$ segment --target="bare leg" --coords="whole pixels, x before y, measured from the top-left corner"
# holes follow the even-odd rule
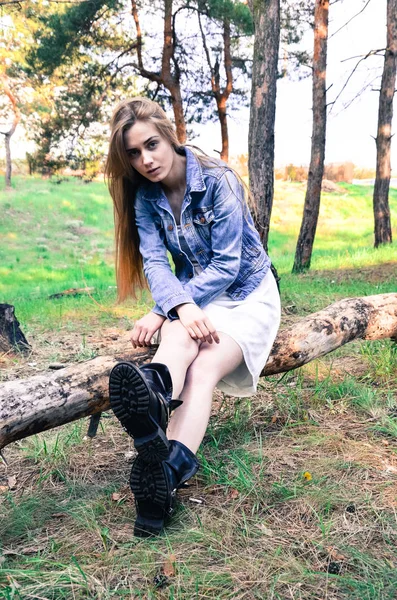
[[[167,433],[167,438],[178,440],[188,447],[192,452],[196,453],[204,436],[210,416],[213,392],[216,385],[223,377],[237,368],[243,360],[243,354],[239,345],[229,335],[219,332],[220,344],[211,344],[205,343],[201,344],[198,355],[188,368],[184,387],[180,397],[183,403],[175,412],[170,422]]]
[[[152,361],[165,364],[168,368],[170,372],[173,385],[173,398],[179,398],[185,382],[186,372],[190,365],[197,357],[199,350],[199,346],[198,342],[192,339],[186,329],[178,320],[171,321],[165,321],[161,329],[161,341],[158,349]]]

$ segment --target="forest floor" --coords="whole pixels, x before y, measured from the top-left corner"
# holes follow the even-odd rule
[[[216,391],[210,425],[198,456],[202,467],[187,489],[181,490],[179,507],[162,537],[144,540],[133,538],[134,502],[127,483],[134,454],[133,443],[110,413],[102,417],[97,437],[87,439],[87,419],[17,442],[3,450],[8,464],[0,464],[0,599],[164,599],[395,600],[397,592],[397,346],[389,340],[373,342],[355,342],[286,375],[262,379],[256,396],[236,400]],[[128,349],[128,333],[136,319],[151,307],[147,293],[138,302],[115,306],[112,242],[112,211],[104,186],[98,183],[87,185],[71,181],[56,185],[39,179],[17,180],[13,192],[0,195],[0,268],[0,302],[12,303],[32,348],[28,356],[0,355],[0,382],[47,371],[52,361],[68,364],[106,354],[117,344]],[[304,191],[300,184],[277,183],[272,230],[271,255],[282,276],[282,327],[343,297],[397,292],[397,246],[372,250],[371,189],[342,185],[340,193],[324,194],[311,271],[299,276],[290,275]],[[50,298],[51,294],[88,286],[93,289],[87,294]],[[391,193],[393,223],[397,223],[397,191]]]

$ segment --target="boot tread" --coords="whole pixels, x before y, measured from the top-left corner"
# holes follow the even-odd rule
[[[134,440],[135,446],[142,459],[149,463],[154,463],[162,461],[168,456],[169,444],[165,433],[150,413],[151,394],[153,394],[144,376],[136,366],[131,363],[119,363],[112,370],[109,381],[109,395],[111,408],[125,430]]]

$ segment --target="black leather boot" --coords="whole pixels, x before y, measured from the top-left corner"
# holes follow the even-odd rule
[[[172,381],[168,368],[162,363],[150,363],[139,368],[134,364],[127,362],[121,362],[114,367],[109,377],[109,395],[111,408],[129,435],[134,438],[134,444],[141,459],[147,463],[158,463],[168,457],[169,451],[169,442],[166,436],[166,430],[172,409],[180,405],[181,401],[172,399]]]
[[[176,491],[198,471],[199,465],[197,458],[184,444],[175,440],[170,440],[170,450],[167,459],[157,464],[149,465],[138,456],[132,467],[130,479],[130,487],[134,494],[137,513],[137,517],[133,534],[139,537],[146,537],[160,534],[163,528],[165,519],[173,513],[176,497]]]

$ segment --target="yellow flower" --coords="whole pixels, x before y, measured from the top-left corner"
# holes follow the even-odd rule
[[[306,471],[303,473],[303,477],[306,481],[310,481],[312,480],[312,476],[310,472]]]

